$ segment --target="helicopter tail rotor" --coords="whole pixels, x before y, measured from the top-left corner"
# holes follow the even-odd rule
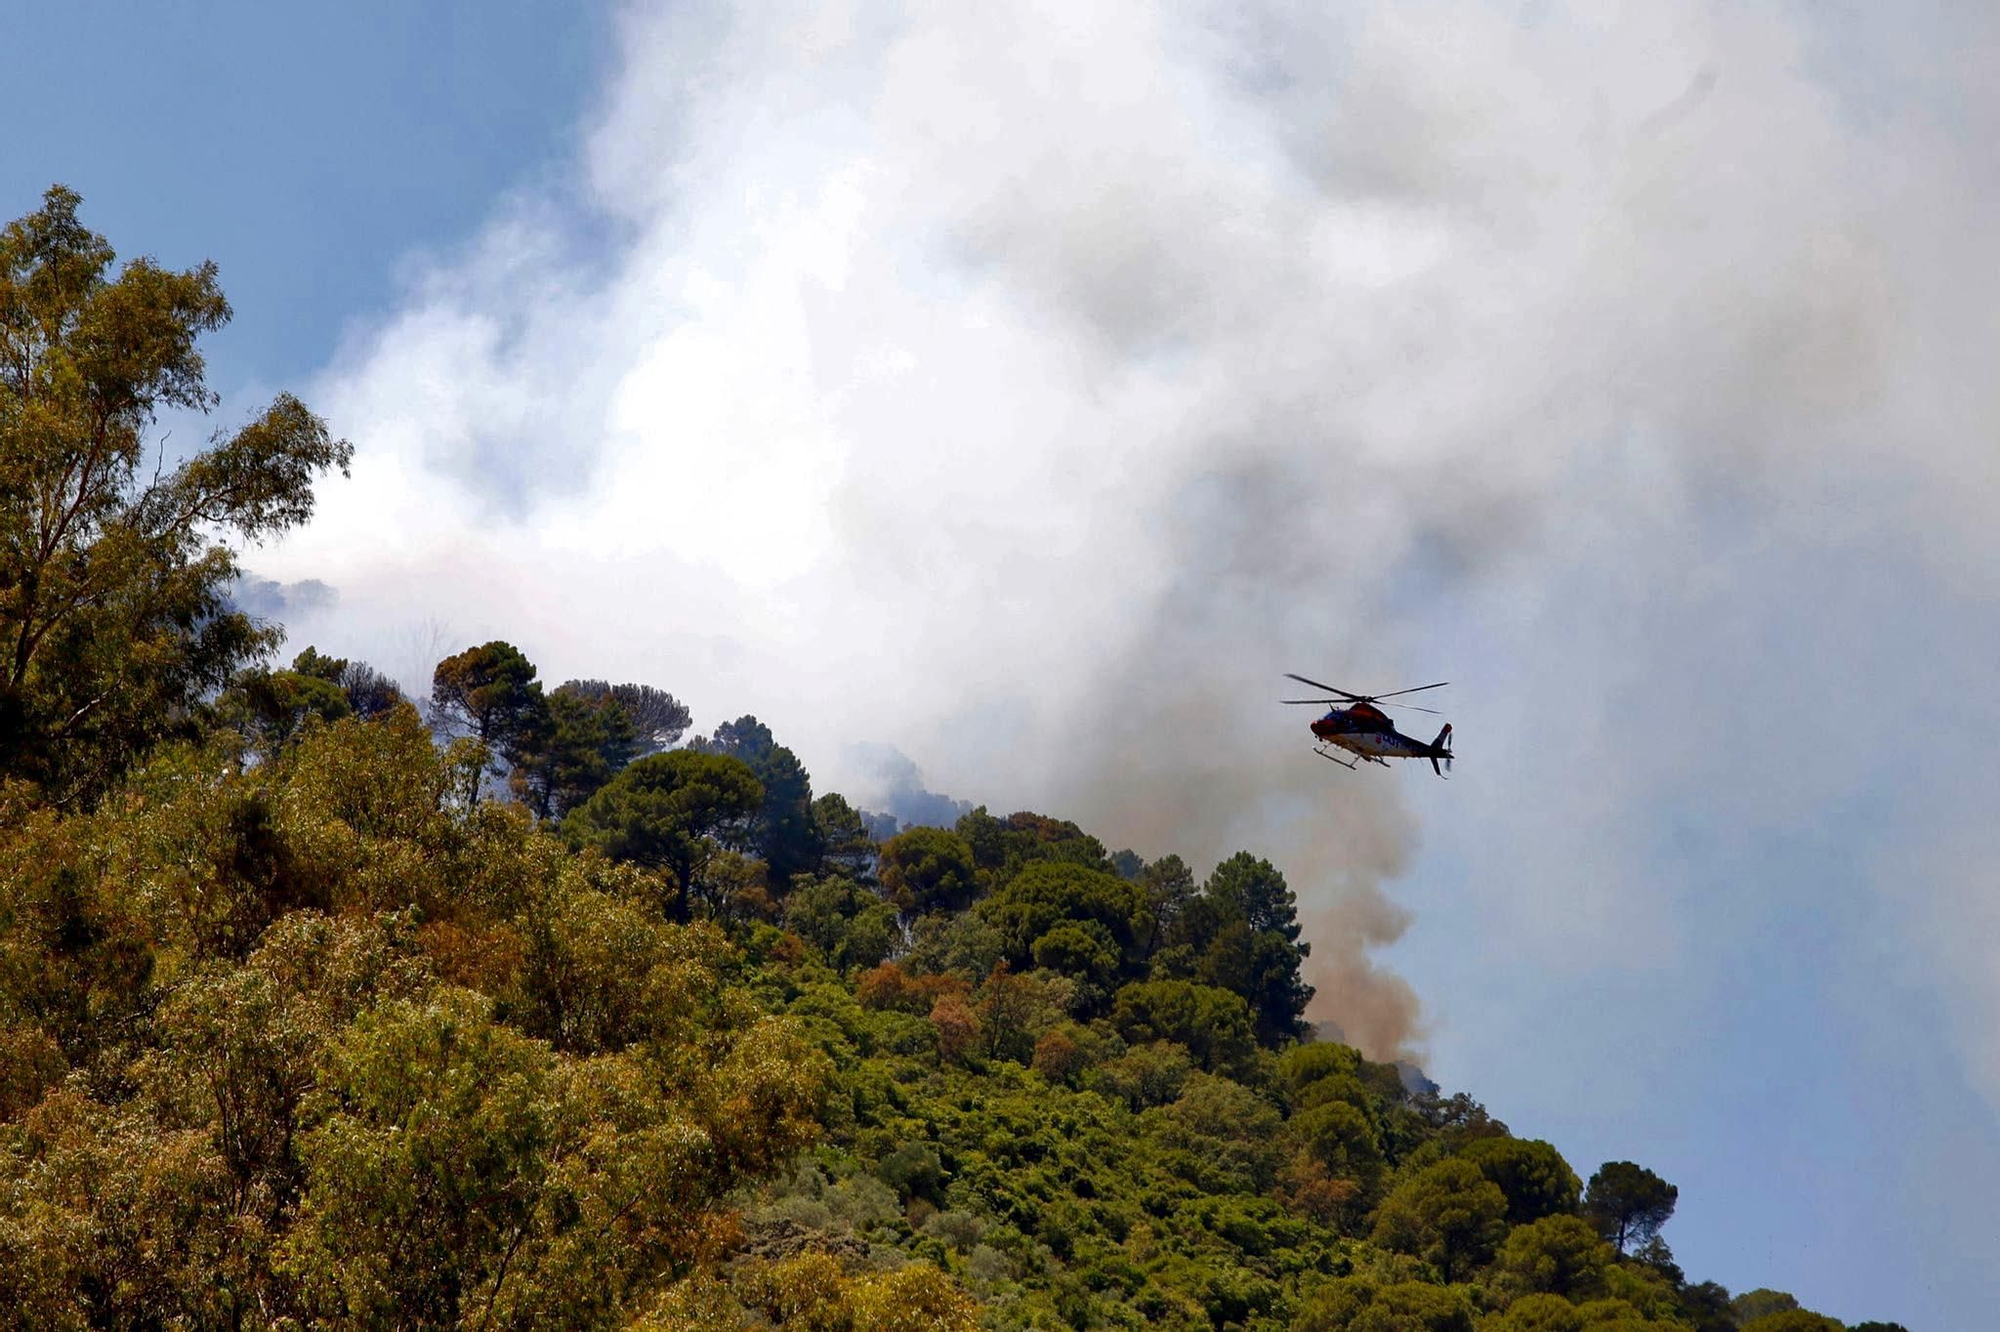
[[[1432,743],[1433,754],[1429,757],[1435,773],[1441,777],[1450,770],[1452,759],[1450,747],[1450,739],[1453,727],[1447,722]]]

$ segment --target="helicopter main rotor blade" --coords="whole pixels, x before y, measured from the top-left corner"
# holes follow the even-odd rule
[[[1355,702],[1376,702],[1372,699],[1357,697],[1353,699],[1303,699],[1279,700],[1282,704],[1327,706],[1337,707],[1344,703]],[[1416,705],[1388,703],[1383,703],[1379,706],[1385,707],[1429,713],[1433,715],[1443,715],[1436,710]]]
[[[1450,682],[1437,682],[1437,683],[1398,690],[1372,697],[1377,699],[1393,697],[1412,692],[1419,692],[1440,687],[1445,687]]]
[[[1338,696],[1349,701],[1364,701],[1366,696],[1353,693],[1292,673],[1287,672],[1286,677]]]

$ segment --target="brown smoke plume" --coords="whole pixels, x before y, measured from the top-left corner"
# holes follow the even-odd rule
[[[1422,1034],[1419,1000],[1409,984],[1371,959],[1369,951],[1396,943],[1411,922],[1411,913],[1387,895],[1383,884],[1407,869],[1417,841],[1411,818],[1391,793],[1398,778],[1382,772],[1342,773],[1311,758],[1301,744],[1280,742],[1271,752],[1192,762],[1171,745],[1126,747],[1116,768],[1091,766],[1055,807],[1068,813],[1114,846],[1129,844],[1148,859],[1179,853],[1199,877],[1236,851],[1247,850],[1276,864],[1296,894],[1303,940],[1311,945],[1304,976],[1316,990],[1307,1018],[1337,1024],[1346,1040],[1374,1060],[1419,1059]],[[1149,766],[1149,777],[1137,781],[1132,774]]]
[[[1297,897],[1303,940],[1311,945],[1305,976],[1317,991],[1307,1016],[1336,1023],[1349,1041],[1375,1060],[1415,1058],[1422,1033],[1419,1002],[1410,985],[1373,961],[1370,951],[1396,943],[1412,918],[1383,888],[1411,865],[1418,841],[1416,821],[1400,797],[1404,775],[1373,768],[1347,773],[1313,756],[1306,725],[1315,710],[1276,702],[1299,691],[1282,673],[1298,670],[1344,682],[1351,663],[1328,660],[1327,644],[1342,642],[1367,615],[1368,597],[1332,588],[1312,599],[1268,595],[1270,585],[1296,586],[1298,562],[1335,559],[1307,484],[1281,464],[1268,463],[1195,481],[1165,533],[1188,573],[1166,589],[1144,629],[1125,644],[1071,714],[1065,766],[1050,778],[1056,808],[1116,846],[1128,845],[1148,859],[1179,853],[1199,877],[1237,851],[1247,850],[1279,867]],[[1382,668],[1372,663],[1360,688],[1389,688],[1371,678]]]

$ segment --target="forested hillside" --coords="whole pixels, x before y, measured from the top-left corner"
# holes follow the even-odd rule
[[[212,269],[120,268],[59,189],[0,237],[0,1265],[0,1323],[24,1327],[1109,1327],[1354,1329],[1358,1332],[1805,1332],[1843,1327],[1774,1290],[1732,1295],[1681,1272],[1663,1237],[1677,1191],[1641,1164],[1616,1160],[1585,1172],[1456,1095],[1309,1033],[1294,889],[1253,847],[1208,868],[1147,848],[1115,851],[1059,815],[971,811],[952,827],[897,830],[814,785],[797,756],[751,715],[685,741],[693,718],[664,687],[577,679],[549,689],[519,649],[493,641],[444,658],[418,700],[368,666],[308,647],[277,666],[278,633],[230,601],[240,545],[310,519],[315,483],[350,451],[292,397],[169,470],[156,466],[146,438],[160,411],[212,408],[196,340],[229,316]]]

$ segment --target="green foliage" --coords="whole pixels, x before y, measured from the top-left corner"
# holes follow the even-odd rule
[[[312,721],[330,722],[350,714],[354,710],[336,675],[331,678],[318,671],[300,669],[297,662],[292,670],[274,671],[255,669],[241,673],[221,698],[219,710],[224,720],[240,725],[261,757],[272,760]],[[323,663],[309,660],[310,648],[297,661],[317,667]]]
[[[282,533],[311,516],[315,477],[348,464],[352,450],[296,399],[283,393],[256,419],[211,441],[165,475],[148,471],[148,434],[161,410],[211,411],[217,404],[197,342],[231,317],[212,263],[176,273],[141,257],[112,275],[113,250],[78,220],[79,195],[59,185],[46,191],[41,208],[0,229],[0,692],[0,772],[36,784],[49,799],[70,807],[96,800],[157,743],[200,733],[207,697],[276,643],[278,635],[233,607],[227,596],[238,571],[233,545]]]
[[[1675,1294],[1676,1316],[1696,1332],[1735,1332],[1737,1321],[1730,1307],[1730,1297],[1726,1288],[1715,1282],[1688,1283],[1684,1278],[1677,1285]]]
[[[1117,992],[1111,1022],[1120,1035],[1133,1044],[1165,1040],[1184,1045],[1205,1070],[1232,1076],[1245,1076],[1253,1065],[1255,1042],[1246,1006],[1237,995],[1211,987],[1183,981],[1165,980],[1130,984]]]
[[[513,645],[497,639],[441,660],[434,670],[431,702],[432,720],[445,734],[475,739],[490,754],[494,772],[530,767],[549,743],[553,724],[534,665]],[[466,795],[476,802],[479,789],[475,782]]]
[[[977,889],[972,851],[964,839],[951,832],[933,827],[913,827],[880,844],[878,872],[884,890],[899,909],[912,917],[939,911],[959,911],[969,905]]]
[[[1236,993],[1249,1004],[1259,1041],[1274,1047],[1303,1035],[1302,1014],[1313,993],[1301,977],[1301,964],[1310,947],[1299,942],[1295,897],[1280,872],[1268,862],[1243,851],[1220,864],[1199,893],[1191,891],[1191,880],[1177,858],[1169,858],[1139,877],[1149,899],[1157,898],[1168,917],[1157,926],[1162,960],[1170,972]]]
[[[861,815],[839,793],[829,793],[815,799],[812,806],[812,815],[828,872],[845,876],[859,882],[872,882],[879,850]]]
[[[829,964],[841,970],[872,967],[884,961],[901,942],[894,908],[850,879],[838,877],[798,880],[784,905],[785,924],[816,949]]]
[[[1187,906],[1196,897],[1197,889],[1191,870],[1178,855],[1170,855],[1144,866],[1136,877],[1159,936],[1170,934]]]
[[[1475,1165],[1459,1159],[1448,1159],[1426,1168],[1397,1186],[1386,1198],[1378,1212],[1374,1233],[1375,1241],[1395,1251],[1419,1257],[1435,1267],[1445,1282],[1490,1258],[1505,1232],[1506,1199],[1499,1189],[1482,1176]]]
[[[1360,1196],[1373,1200],[1382,1179],[1385,1163],[1376,1128],[1365,1112],[1347,1101],[1331,1100],[1303,1109],[1294,1116],[1289,1127],[1311,1158],[1333,1178],[1353,1181]]]
[[[566,698],[598,708],[615,707],[625,720],[621,729],[628,733],[627,747],[613,763],[614,768],[635,757],[671,748],[686,731],[691,719],[689,709],[670,693],[651,686],[635,683],[612,684],[600,679],[566,681],[551,693],[551,698]]]
[[[1276,1140],[1279,1121],[1278,1111],[1251,1090],[1226,1078],[1197,1073],[1191,1076],[1178,1099],[1144,1115],[1148,1133],[1169,1155],[1169,1168],[1211,1193],[1261,1193],[1274,1182],[1280,1157]]]
[[[1605,1270],[1615,1261],[1615,1254],[1589,1223],[1575,1216],[1553,1215],[1513,1227],[1500,1247],[1495,1262],[1498,1281],[1504,1288],[1517,1293],[1545,1293],[1568,1296],[1597,1294],[1603,1290]]]
[[[1060,922],[1036,938],[1030,951],[1034,967],[1055,971],[1085,981],[1097,993],[1108,991],[1120,969],[1120,953],[1116,940],[1105,926],[1094,920]]]
[[[1000,933],[1006,960],[1018,970],[1034,967],[1036,946],[1050,931],[1094,925],[1118,975],[1137,966],[1140,941],[1151,929],[1138,886],[1112,874],[1067,861],[1031,860],[1002,887],[978,903],[974,910]]]
[[[851,877],[801,875],[782,907],[787,931],[738,918],[759,866],[733,854],[760,794],[745,764],[718,754],[677,750],[634,762],[566,820],[565,830],[607,854],[577,854],[514,806],[467,799],[468,754],[439,750],[413,708],[306,724],[268,761],[243,770],[217,749],[165,750],[94,814],[63,814],[10,788],[0,792],[0,1271],[25,1321],[55,1325],[264,1321],[539,1326],[900,1326],[1455,1329],[1546,1332],[1716,1326],[1721,1289],[1685,1284],[1657,1236],[1623,1264],[1587,1220],[1565,1212],[1577,1182],[1551,1146],[1514,1140],[1469,1097],[1405,1096],[1397,1071],[1332,1042],[1261,1051],[1242,995],[1149,967],[1144,876],[1122,881],[1078,861],[1035,855],[982,898],[976,855],[970,906],[921,916],[904,955],[893,905]],[[677,924],[683,873],[711,920]],[[317,680],[339,664],[315,653],[294,665]]]
[[[696,751],[733,757],[745,764],[757,781],[762,795],[745,831],[744,844],[766,863],[771,884],[781,894],[789,889],[793,876],[816,868],[823,850],[813,811],[813,799],[809,774],[790,749],[777,744],[769,728],[749,715],[720,725],[709,740],[696,739],[689,748]]]
[[[1130,1050],[1091,1069],[1084,1079],[1084,1086],[1123,1101],[1134,1111],[1176,1100],[1194,1067],[1186,1046],[1160,1039],[1149,1044],[1134,1045]]]
[[[1562,1296],[1550,1294],[1529,1294],[1514,1300],[1501,1315],[1480,1324],[1481,1332],[1582,1332],[1585,1318],[1578,1306]]]
[[[1659,1322],[1671,1320],[1680,1313],[1680,1299],[1674,1286],[1664,1275],[1642,1263],[1627,1261],[1614,1263],[1602,1271],[1605,1296],[1630,1306],[1641,1316]]]
[[[1740,1332],[1847,1332],[1843,1324],[1830,1317],[1801,1309],[1776,1312],[1752,1319],[1740,1325]]]
[[[1361,1277],[1336,1279],[1318,1286],[1290,1324],[1294,1332],[1474,1332],[1474,1308],[1461,1288],[1450,1288],[1409,1281],[1385,1284]]]
[[[974,1305],[943,1271],[928,1262],[918,1262],[884,1272],[848,1272],[829,1254],[805,1253],[774,1263],[752,1263],[736,1271],[728,1285],[688,1283],[638,1328],[742,1326],[750,1319],[803,1332],[969,1332],[977,1326]]]
[[[1549,1216],[1573,1212],[1577,1206],[1582,1183],[1554,1147],[1546,1142],[1495,1136],[1473,1139],[1458,1154],[1477,1165],[1484,1176],[1497,1185],[1508,1200],[1507,1219],[1510,1225],[1521,1225]]]
[[[630,715],[609,696],[591,699],[560,691],[548,696],[546,724],[529,735],[510,777],[510,787],[540,818],[559,818],[600,790],[633,757],[637,747]]]
[[[989,874],[990,882],[1005,882],[1032,861],[1049,861],[1073,865],[1111,875],[1118,874],[1100,841],[1071,822],[1024,811],[997,820],[981,806],[961,817],[954,829],[973,849],[978,867]]]
[[[1622,1255],[1628,1244],[1637,1244],[1653,1238],[1671,1215],[1677,1201],[1678,1189],[1650,1171],[1631,1162],[1607,1162],[1591,1177],[1583,1199],[1583,1213],[1596,1224],[1600,1232]]]
[[[593,847],[612,859],[667,871],[678,891],[670,910],[676,919],[687,920],[692,897],[703,890],[703,872],[722,839],[741,838],[745,824],[762,802],[762,787],[745,763],[721,754],[676,750],[635,761],[565,820],[564,831],[574,842]]]
[[[911,926],[907,960],[913,969],[934,973],[952,973],[970,980],[986,976],[1005,956],[1005,944],[1000,932],[982,916],[969,912],[955,916],[936,914],[918,918]]]
[[[30,1325],[457,1324],[608,1326],[626,1321],[679,1276],[734,1242],[723,1197],[777,1167],[820,1131],[831,1067],[790,1022],[770,1017],[728,979],[742,961],[717,930],[662,921],[644,874],[569,854],[511,812],[453,801],[454,769],[407,705],[372,723],[350,718],[308,732],[276,761],[242,773],[204,751],[166,752],[95,814],[74,816],[0,797],[0,1041],[10,1056],[0,1087],[0,1282]]]
[[[1747,1323],[1777,1313],[1800,1309],[1799,1301],[1790,1293],[1768,1288],[1758,1288],[1737,1295],[1730,1302],[1731,1313],[1738,1324]]]
[[[475,994],[448,990],[424,1002],[398,1001],[370,1011],[328,1051],[327,1080],[309,1105],[300,1154],[307,1178],[301,1214],[280,1257],[281,1267],[298,1280],[306,1307],[327,1318],[345,1313],[366,1322],[384,1323],[399,1317],[434,1326],[454,1320],[464,1301],[492,1282],[503,1257],[531,1226],[554,1128],[548,1112],[554,1060],[545,1048],[488,1020],[487,1007]]]

